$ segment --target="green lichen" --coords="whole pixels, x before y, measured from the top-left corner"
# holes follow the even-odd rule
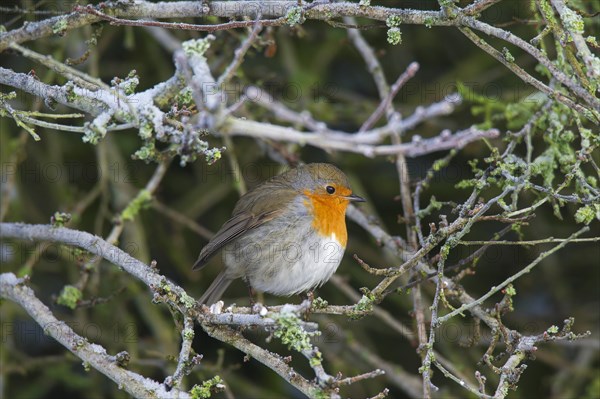
[[[66,33],[68,27],[68,23],[66,18],[61,18],[55,22],[52,26],[52,32],[57,35],[62,36]]]
[[[146,140],[152,137],[152,136],[154,129],[152,124],[150,120],[143,119],[140,124],[139,128],[138,133],[141,138]]]
[[[576,211],[575,216],[575,221],[578,223],[584,223],[585,225],[589,225],[595,217],[600,221],[600,204],[594,204],[592,205],[588,205],[580,208]]]
[[[565,6],[561,17],[563,23],[566,29],[574,33],[579,34],[583,34],[584,30],[584,23],[583,18],[572,10]]]
[[[435,210],[439,210],[443,207],[443,203],[436,200],[435,196],[431,196],[428,206],[418,212],[418,217],[422,218],[429,215]]]
[[[402,41],[401,32],[400,28],[392,28],[388,29],[387,34],[387,40],[389,44],[396,45],[401,44]]]
[[[195,334],[193,329],[184,329],[182,333],[183,337],[187,340],[191,340],[193,339]]]
[[[190,391],[191,399],[205,399],[210,398],[213,392],[217,392],[221,391],[225,388],[222,379],[218,375],[207,381],[202,382],[202,385],[194,385]]]
[[[451,249],[452,249],[452,245],[448,244],[450,243],[445,243],[440,249],[440,252],[439,252],[441,260],[446,260],[449,254]]]
[[[75,92],[75,86],[74,82],[70,81],[69,81],[64,85],[66,100],[69,102],[73,102],[77,100],[78,96]]]
[[[331,395],[324,390],[320,388],[313,388],[311,392],[311,397],[315,398],[316,399],[327,399],[331,398]]]
[[[152,197],[151,193],[147,190],[143,189],[138,194],[128,205],[123,211],[120,218],[124,221],[127,220],[133,221],[139,212],[143,209],[147,208],[150,204]]]
[[[181,107],[185,106],[188,107],[193,105],[194,104],[193,93],[191,89],[192,88],[187,87],[183,89],[176,95],[175,100],[178,106]]]
[[[211,165],[218,161],[222,156],[222,150],[226,149],[224,147],[220,148],[214,148],[208,149],[204,151],[206,161],[208,165]]]
[[[433,26],[434,21],[433,17],[431,17],[427,16],[424,21],[425,26],[429,29]]]
[[[328,302],[320,297],[314,298],[311,305],[311,309],[316,309],[314,310],[326,308],[329,305]]]
[[[156,149],[154,141],[149,141],[146,143],[133,154],[134,159],[137,159],[145,161],[156,160],[158,157],[159,153]]]
[[[515,296],[516,294],[516,290],[512,284],[510,284],[506,287],[505,291],[506,295],[511,296]]]
[[[544,185],[551,186],[553,180],[555,176],[554,172],[556,165],[555,155],[553,150],[550,148],[545,151],[537,157],[530,165],[531,175],[538,175],[542,176],[544,181]]]
[[[371,4],[370,0],[360,0],[359,2],[359,6],[362,7],[369,7]]]
[[[51,223],[53,227],[62,227],[70,221],[72,217],[71,214],[57,211],[54,214],[51,218]]]
[[[206,38],[196,39],[186,41],[182,43],[182,47],[187,56],[191,56],[195,55],[199,56],[204,57],[205,52],[210,48],[210,43],[215,37],[209,34]]]
[[[391,15],[387,17],[386,22],[387,27],[391,28],[393,27],[397,27],[401,25],[402,19],[397,15]]]
[[[82,298],[82,292],[77,288],[71,285],[66,285],[62,290],[57,300],[57,304],[65,306],[71,309],[75,309],[78,303]]]
[[[506,47],[503,47],[502,51],[502,55],[505,60],[510,63],[512,63],[516,60],[515,59],[510,52]]]
[[[184,305],[187,309],[190,309],[194,307],[196,302],[195,301],[192,297],[185,293],[182,293],[182,294],[179,299],[179,302]]]
[[[82,141],[94,145],[98,144],[100,140],[106,136],[107,130],[106,126],[101,124],[95,123],[97,121],[88,122],[84,123],[84,134],[82,137]]]
[[[548,334],[555,334],[559,332],[559,330],[558,326],[554,325],[553,325],[546,330]]]
[[[353,312],[348,316],[352,319],[358,319],[362,317],[367,313],[369,313],[373,311],[375,301],[375,297],[371,294],[367,292],[367,293],[363,295],[359,301],[354,307]]]
[[[314,368],[315,367],[320,366],[322,363],[323,358],[322,357],[322,353],[319,351],[315,351],[313,356],[309,359],[309,365]]]
[[[165,293],[169,293],[171,292],[171,288],[169,284],[166,279],[167,278],[163,278],[161,281],[160,289]]]
[[[0,92],[0,101],[4,102],[5,101],[13,100],[14,99],[18,96],[17,95],[15,91],[12,91],[8,93],[4,93]],[[1,110],[4,111],[4,109]]]
[[[455,6],[455,4],[457,0],[439,0],[438,2],[442,8],[445,7],[450,7]]]
[[[276,324],[276,328],[274,332],[274,336],[280,339],[283,344],[288,346],[288,348],[299,352],[311,350],[312,346],[310,340],[311,337],[318,334],[317,332],[312,332],[310,333],[304,330],[301,325],[301,320],[293,313],[289,312],[279,314],[274,317]]]
[[[139,78],[136,70],[132,70],[125,79],[121,79],[117,77],[112,79],[111,84],[115,87],[119,89],[126,95],[130,95],[135,93],[135,90],[139,84]]]
[[[289,26],[293,26],[298,24],[302,24],[305,20],[304,14],[302,8],[303,7],[294,6],[296,7],[291,7],[286,14],[285,19]]]
[[[445,168],[450,162],[450,158],[443,158],[435,161],[432,166],[432,170],[435,172],[438,172]],[[453,156],[456,154],[456,150],[452,149],[454,150],[451,150],[451,156]]]

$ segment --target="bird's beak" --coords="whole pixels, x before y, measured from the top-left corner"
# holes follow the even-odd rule
[[[365,202],[367,201],[363,198],[354,194],[352,194],[348,196],[343,197],[346,199],[352,202]]]

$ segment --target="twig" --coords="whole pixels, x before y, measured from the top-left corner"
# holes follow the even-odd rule
[[[585,204],[592,204],[600,202],[600,191],[594,197],[592,193],[588,198],[582,198],[575,194],[568,195],[558,194],[559,188],[555,191],[551,189],[529,182],[527,183],[528,187],[537,191],[542,192],[562,201]],[[524,177],[520,178],[513,176],[507,171],[503,171],[502,175],[508,180],[515,183],[519,183],[519,184],[524,182]],[[516,215],[515,213],[511,213],[510,216]],[[570,179],[566,179],[565,182],[566,182]]]
[[[358,257],[358,255],[354,254],[353,257],[362,268],[369,273],[378,276],[385,276],[390,274],[391,270],[388,268],[374,268],[372,267],[368,264]]]
[[[50,56],[40,54],[32,50],[26,48],[15,43],[11,43],[9,47],[21,53],[24,56],[33,60],[40,64],[50,68],[59,74],[71,80],[78,85],[89,90],[96,90],[99,88],[106,90],[110,90],[110,87],[101,80],[97,78],[94,78],[85,73],[56,60]]]
[[[390,313],[390,312],[379,306],[373,306],[373,314],[398,333],[410,342],[413,342],[415,338],[412,328],[400,322],[396,316]],[[355,290],[338,275],[334,274],[330,280],[338,289],[351,300],[356,303],[360,302],[361,296]],[[331,305],[321,309],[312,310],[313,313],[326,313],[329,309]],[[348,306],[348,308],[354,312],[356,312],[355,306]],[[355,313],[349,312],[349,314],[357,314]]]
[[[427,139],[419,139],[409,143],[385,145],[370,145],[361,143],[361,137],[357,135],[354,137],[349,134],[341,141],[339,136],[329,138],[329,135],[310,132],[301,132],[292,128],[279,126],[265,123],[230,117],[222,129],[227,133],[233,136],[242,136],[291,142],[310,145],[324,149],[358,153],[368,157],[396,155],[402,153],[407,157],[415,157],[434,152],[462,148],[469,143],[484,138],[497,138],[500,132],[496,129],[480,130],[474,127],[451,134],[444,130],[439,136]]]
[[[324,122],[318,121],[312,118],[308,111],[297,112],[292,110],[272,97],[267,91],[255,86],[248,86],[245,91],[245,97],[247,100],[259,105],[271,111],[276,118],[296,124],[307,128],[315,132],[342,136],[347,134],[343,132],[330,130]]]
[[[434,365],[440,370],[445,377],[449,378],[461,386],[461,387],[466,389],[477,397],[484,399],[491,399],[492,397],[481,392],[477,389],[472,386],[467,382],[457,377],[449,371],[439,362],[439,361],[435,360],[431,363]]]
[[[245,55],[258,36],[263,27],[260,21],[260,18],[258,18],[252,31],[239,48],[235,50],[233,60],[223,73],[217,80],[217,86],[222,89],[224,85],[227,84],[232,77],[243,61]]]
[[[164,204],[156,199],[154,199],[152,203],[152,207],[156,210],[172,220],[185,226],[207,240],[209,240],[213,237],[214,233],[203,226],[195,222],[185,215],[180,213]]]
[[[99,11],[91,5],[86,6],[76,6],[75,9],[78,12],[91,14],[103,20],[109,21],[111,25],[124,26],[153,27],[158,27],[168,29],[212,32],[248,27],[254,25],[255,21],[237,21],[219,24],[203,25],[183,23],[172,23],[147,20],[140,20],[124,19],[111,16]],[[279,26],[285,24],[287,21],[285,17],[281,17],[273,20],[262,20],[256,21],[263,26]]]
[[[363,380],[377,377],[383,375],[385,375],[385,371],[380,369],[376,369],[369,372],[335,381],[335,385],[340,386],[346,385],[350,385]]]
[[[537,240],[525,241],[458,241],[456,245],[465,245],[469,246],[474,245],[517,245],[530,246],[544,244],[556,243],[560,243],[568,240],[569,242],[573,243],[577,243],[596,242],[600,241],[600,237],[582,238],[578,239],[560,238],[551,238]]]
[[[464,304],[459,308],[438,319],[435,326],[439,326],[453,317],[459,314],[463,314],[465,311],[470,309],[474,306],[481,304],[490,297],[523,275],[530,272],[534,267],[547,257],[562,248],[572,240],[585,232],[589,231],[589,227],[586,226],[570,236],[569,238],[562,241],[552,249],[542,253],[532,262],[517,273],[507,279],[497,286],[494,287],[484,295],[475,301]]]
[[[182,341],[176,370],[172,376],[168,378],[168,382],[164,383],[170,390],[174,387],[179,387],[180,384],[184,376],[188,374],[191,370],[189,363],[192,350],[193,332],[193,320],[190,316],[183,317],[184,325],[181,333]]]
[[[373,78],[379,93],[381,99],[387,97],[390,89],[385,77],[382,67],[375,52],[359,31],[355,29],[348,29],[347,32],[348,36],[351,40],[357,50],[358,50],[367,66],[368,70]],[[344,21],[351,24],[356,24],[355,18],[351,17],[344,17]]]
[[[372,128],[373,125],[382,117],[386,110],[391,104],[393,99],[408,80],[415,76],[415,75],[419,69],[419,64],[413,61],[407,68],[405,72],[399,76],[395,83],[391,87],[387,95],[380,103],[376,109],[360,128],[358,132],[364,132]]]
[[[469,5],[463,9],[463,14],[471,16],[479,14],[488,8],[498,3],[503,0],[476,0],[475,2]]]

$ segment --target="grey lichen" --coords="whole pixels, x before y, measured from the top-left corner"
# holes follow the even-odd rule
[[[562,15],[562,21],[567,29],[572,32],[578,34],[583,34],[584,30],[584,23],[583,18],[572,10],[565,6]]]

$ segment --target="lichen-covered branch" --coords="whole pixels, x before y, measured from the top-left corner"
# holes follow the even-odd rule
[[[108,377],[131,395],[138,398],[154,397],[167,398],[190,398],[190,395],[175,388],[168,390],[164,385],[126,369],[120,364],[115,357],[108,354],[105,348],[100,345],[91,342],[76,333],[65,323],[57,319],[46,305],[41,302],[23,279],[18,279],[13,273],[2,273],[0,277],[0,297],[17,303],[41,326],[45,333],[51,336],[76,356],[83,360],[85,369],[92,367]],[[7,226],[3,225],[3,230]]]

